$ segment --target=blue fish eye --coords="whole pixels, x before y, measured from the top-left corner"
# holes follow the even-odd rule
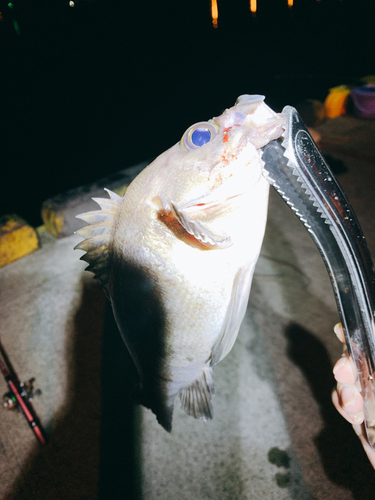
[[[192,144],[198,147],[202,146],[211,140],[211,131],[205,128],[197,128],[199,129],[195,129],[191,135],[191,140]]]
[[[199,122],[192,126],[187,129],[181,140],[180,144],[183,150],[192,150],[197,149],[203,146],[212,140],[216,136],[219,126],[212,122]]]

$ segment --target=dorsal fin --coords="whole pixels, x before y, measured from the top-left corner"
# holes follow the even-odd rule
[[[109,248],[111,235],[114,222],[122,197],[106,188],[105,189],[111,198],[92,198],[101,208],[101,210],[93,211],[77,215],[76,217],[88,223],[89,224],[75,232],[85,238],[83,241],[76,245],[75,249],[79,249],[87,252],[80,258],[89,264],[86,270],[93,272],[106,292],[108,294],[109,262]]]

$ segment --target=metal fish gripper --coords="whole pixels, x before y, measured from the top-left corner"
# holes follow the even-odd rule
[[[375,271],[363,233],[353,209],[344,193],[321,154],[298,113],[292,106],[286,106],[282,112],[287,120],[287,127],[281,141],[272,141],[263,148],[264,174],[266,178],[305,226],[319,250],[329,274],[346,340],[348,351],[354,362],[357,374],[357,386],[364,400],[364,420],[368,441],[375,451],[375,326],[374,322],[375,286]]]

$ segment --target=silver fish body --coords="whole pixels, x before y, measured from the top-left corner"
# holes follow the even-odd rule
[[[269,185],[263,176],[259,149],[282,134],[285,125],[283,116],[275,113],[264,104],[262,96],[240,96],[235,106],[208,122],[200,122],[187,130],[180,142],[162,154],[133,180],[122,199],[109,191],[110,199],[96,199],[103,209],[78,216],[90,224],[78,231],[86,239],[76,247],[87,252],[83,257],[104,287],[111,301],[116,321],[137,368],[140,378],[139,401],[155,413],[160,424],[171,431],[174,399],[179,394],[184,410],[195,418],[210,419],[213,415],[211,397],[214,391],[212,367],[227,355],[234,343],[246,310],[253,275],[263,239],[267,215]]]

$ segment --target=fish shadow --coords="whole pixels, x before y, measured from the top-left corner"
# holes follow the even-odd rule
[[[374,498],[375,484],[374,472],[364,452],[359,440],[351,428],[350,424],[341,417],[334,407],[331,398],[331,393],[334,387],[335,383],[332,373],[332,367],[328,352],[324,344],[306,329],[292,322],[286,329],[285,333],[288,343],[287,353],[289,358],[300,368],[313,395],[319,406],[321,415],[324,423],[324,427],[314,440],[319,453],[324,470],[331,481],[350,490],[355,500],[369,500]]]
[[[131,357],[122,339],[112,312],[111,304],[107,301],[105,311],[105,326],[102,343],[102,369],[101,386],[102,402],[100,447],[99,486],[99,499],[106,499],[137,500],[141,498],[141,459],[139,449],[139,444],[141,440],[141,420],[140,411],[135,405],[133,398],[134,389],[138,381],[138,375]]]
[[[156,416],[158,421],[169,433],[172,429],[173,407],[168,401],[168,384],[169,380],[165,373],[164,363],[168,356],[167,341],[167,333],[168,329],[166,313],[163,304],[163,292],[157,276],[149,269],[120,256],[114,258],[113,268],[117,269],[112,278],[112,294],[114,298],[112,302],[116,322],[139,373],[139,382],[134,393],[135,400],[147,408],[151,409]]]
[[[60,498],[95,498],[97,494],[100,423],[100,359],[102,328],[102,313],[104,301],[103,294],[93,282],[84,282],[80,304],[69,322],[69,314],[66,328],[65,353],[57,355],[68,367],[66,383],[63,406],[53,416],[53,421],[45,428],[50,439],[46,446],[36,445],[31,451],[27,461],[23,464],[18,477],[4,500],[17,500],[34,498],[40,500]],[[56,352],[50,352],[51,362],[56,356]],[[52,395],[44,392],[42,397],[47,398]],[[48,335],[47,331],[42,335]]]
[[[136,500],[140,498],[136,456],[138,439],[135,405],[128,396],[133,386],[134,367],[116,327],[109,303],[105,301],[104,294],[92,280],[84,280],[80,305],[72,315],[72,321],[67,322],[65,350],[62,360],[68,367],[64,404],[53,417],[53,422],[46,429],[49,439],[48,444],[41,446],[36,442],[10,490],[4,495],[3,500],[20,500],[34,498],[39,500],[64,499],[123,499]],[[49,397],[46,392],[42,397]],[[57,353],[51,353],[51,358]]]

